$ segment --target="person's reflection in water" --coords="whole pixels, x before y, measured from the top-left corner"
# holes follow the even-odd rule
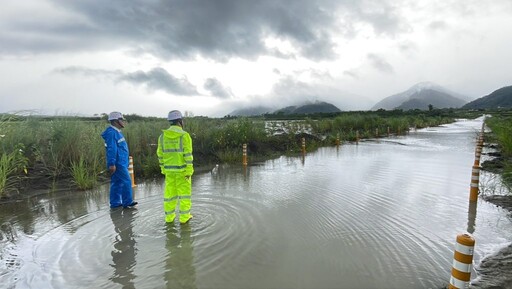
[[[168,251],[166,262],[165,275],[166,288],[196,288],[195,281],[195,269],[193,259],[193,255],[191,233],[191,228],[189,222],[176,228],[174,224],[167,224],[167,236],[166,247]]]
[[[115,230],[116,234],[113,244],[113,249],[111,253],[113,264],[110,265],[114,268],[114,272],[110,279],[115,283],[119,283],[122,287],[127,289],[131,288],[135,288],[133,281],[135,278],[133,271],[135,264],[136,249],[135,248],[136,242],[134,238],[132,229],[134,216],[138,211],[134,209],[127,209],[117,208],[111,210],[110,214]]]

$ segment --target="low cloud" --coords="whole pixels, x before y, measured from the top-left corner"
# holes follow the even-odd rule
[[[158,67],[147,72],[141,71],[137,71],[132,73],[128,73],[118,78],[118,80],[138,85],[143,85],[152,90],[162,90],[168,93],[176,95],[183,95],[185,96],[198,95],[196,87],[188,81],[187,77],[178,78],[172,75],[162,68]]]
[[[226,98],[230,98],[234,95],[233,94],[229,88],[223,86],[221,82],[218,80],[214,78],[208,78],[205,82],[203,87],[210,92],[213,96],[226,99]]]
[[[428,26],[428,28],[435,31],[440,30],[444,30],[448,28],[448,26],[446,22],[444,21],[432,21]]]
[[[367,55],[368,60],[369,60],[371,65],[378,70],[384,73],[386,73],[390,74],[394,72],[393,66],[389,63],[382,57],[376,54],[371,53]]]
[[[77,75],[89,77],[97,79],[101,78],[116,79],[120,77],[124,73],[119,70],[114,70],[94,69],[78,66],[69,66],[67,67],[53,69],[53,73],[66,75],[71,76],[75,76]]]
[[[196,88],[196,86],[189,82],[186,77],[179,78],[171,74],[166,70],[160,67],[154,68],[146,72],[141,70],[127,73],[119,70],[108,70],[85,68],[87,67],[70,66],[72,67],[58,68],[52,72],[70,76],[79,75],[94,78],[104,78],[109,79],[116,83],[121,82],[126,82],[138,86],[142,86],[151,91],[161,90],[174,95],[191,96],[200,95]]]

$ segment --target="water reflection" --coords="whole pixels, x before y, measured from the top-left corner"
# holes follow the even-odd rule
[[[468,213],[468,223],[467,232],[473,234],[475,230],[476,219],[477,211],[477,202],[471,202],[470,200],[469,204]]]
[[[166,257],[165,280],[166,288],[185,288],[189,289],[193,288],[197,288],[195,282],[196,280],[192,244],[190,222],[179,227],[177,227],[173,224],[168,224],[166,247],[168,253]]]
[[[109,210],[108,205],[108,186],[93,192],[67,192],[36,197],[17,203],[0,205],[0,287],[16,288],[310,288],[440,288],[448,283],[453,256],[453,241],[456,234],[467,229],[476,239],[474,262],[478,265],[481,258],[512,238],[512,223],[505,212],[486,202],[478,202],[478,219],[476,203],[468,205],[468,182],[474,158],[474,128],[480,128],[481,122],[474,121],[418,131],[410,135],[324,148],[309,152],[307,156],[281,157],[269,161],[253,162],[245,167],[241,164],[216,166],[211,172],[195,175],[193,191],[194,217],[190,225],[165,226],[161,217],[162,179],[138,184],[137,199],[141,202],[137,210]]]
[[[111,253],[114,271],[110,279],[112,281],[121,285],[121,287],[127,289],[135,288],[134,283],[135,275],[133,271],[136,261],[136,243],[133,232],[133,220],[137,210],[133,209],[114,209],[109,213],[114,226],[115,231],[117,234],[114,239],[113,248]]]

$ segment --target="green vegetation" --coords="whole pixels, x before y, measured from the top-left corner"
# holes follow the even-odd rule
[[[25,171],[26,163],[26,159],[23,155],[23,151],[20,149],[7,154],[2,154],[0,157],[0,198],[8,189],[15,189],[16,184],[19,179],[18,173]]]
[[[501,153],[501,158],[498,159],[500,162],[499,166],[502,167],[502,171],[497,171],[502,173],[503,184],[512,192],[512,115],[507,112],[505,113],[495,113],[492,117],[486,118],[486,125],[491,128],[492,132],[488,137],[491,142],[495,142],[498,144],[500,153]]]
[[[301,153],[301,139],[305,137],[307,150],[311,151],[321,146],[334,145],[337,137],[343,141],[355,141],[358,134],[360,138],[371,138],[385,136],[389,134],[406,134],[410,128],[419,128],[453,122],[455,118],[467,118],[479,116],[481,112],[474,112],[435,109],[431,111],[403,111],[349,112],[303,115],[266,115],[258,117],[222,118],[193,117],[185,119],[185,128],[192,136],[194,148],[194,162],[196,170],[209,169],[214,163],[242,163],[242,146],[245,142],[248,146],[249,160],[264,159],[284,154],[297,155]],[[0,197],[8,191],[20,191],[42,182],[48,183],[50,188],[55,187],[58,181],[65,180],[80,189],[88,189],[107,179],[104,144],[100,134],[108,125],[105,116],[98,118],[70,117],[29,117],[13,115],[7,116],[0,117]],[[134,159],[134,170],[137,178],[148,178],[160,176],[160,170],[156,154],[157,140],[162,130],[169,128],[169,123],[163,118],[149,118],[136,115],[125,115],[129,123],[123,131]]]

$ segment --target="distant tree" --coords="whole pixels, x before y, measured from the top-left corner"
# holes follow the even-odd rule
[[[431,104],[428,105],[428,110],[431,111],[433,110],[433,105]]]

